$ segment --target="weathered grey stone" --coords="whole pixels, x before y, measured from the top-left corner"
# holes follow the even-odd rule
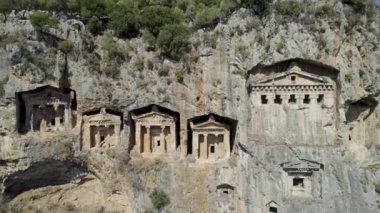
[[[85,28],[80,21],[61,18],[60,30],[49,31],[57,38],[70,40],[74,46],[73,52],[68,55],[68,70],[70,87],[76,91],[78,103],[78,124],[82,121],[80,113],[98,107],[110,106],[124,112],[124,124],[119,149],[80,151],[80,125],[75,126],[68,134],[42,136],[38,135],[17,136],[16,124],[15,92],[29,90],[44,85],[58,86],[62,73],[63,54],[47,47],[45,43],[37,40],[37,34],[28,20],[23,19],[28,16],[27,10],[10,15],[6,23],[0,23],[0,35],[8,34],[7,44],[0,46],[0,81],[4,88],[0,109],[0,191],[4,197],[5,187],[3,181],[38,165],[46,165],[54,160],[65,162],[78,158],[88,169],[89,175],[71,180],[59,186],[49,186],[27,190],[0,206],[21,211],[59,212],[64,211],[96,211],[135,212],[152,207],[149,194],[156,187],[162,188],[170,196],[170,203],[164,211],[179,212],[217,212],[221,209],[231,212],[267,212],[269,206],[277,207],[279,212],[377,212],[379,203],[378,194],[380,179],[379,155],[380,143],[379,107],[375,103],[364,107],[360,104],[369,97],[376,102],[380,101],[380,69],[377,21],[372,32],[363,27],[348,34],[345,30],[347,19],[343,12],[343,6],[339,0],[335,5],[341,16],[342,22],[340,27],[330,27],[327,20],[321,20],[320,26],[326,30],[321,33],[307,25],[289,21],[281,26],[274,13],[262,21],[244,9],[236,11],[224,22],[220,22],[215,28],[209,31],[201,30],[192,34],[192,39],[202,39],[204,35],[215,36],[216,48],[203,44],[192,51],[201,56],[189,64],[160,59],[159,52],[146,52],[146,45],[140,37],[128,40],[114,39],[129,58],[121,63],[115,62],[120,73],[117,77],[107,76],[104,71],[108,61],[101,47],[101,36],[93,38],[95,52],[86,52],[80,34]],[[303,135],[302,146],[295,146],[280,139],[283,143],[268,145],[257,143],[251,134],[257,115],[253,109],[247,88],[249,84],[248,71],[259,64],[271,64],[291,58],[303,58],[320,62],[340,70],[338,80],[340,84],[336,117],[334,121],[329,121],[326,115],[314,115],[324,119],[323,129],[331,129],[336,125],[331,141],[336,141],[334,146],[320,146],[320,135],[315,135],[318,131]],[[181,145],[174,158],[167,162],[161,159],[140,159],[135,152],[127,153],[130,148],[129,111],[151,103],[159,104],[180,113],[180,131]],[[206,165],[195,165],[193,155],[186,155],[187,143],[187,119],[212,112],[238,120],[234,147],[228,162]],[[305,198],[295,198],[286,194],[286,181],[281,164],[295,159],[315,161],[325,166],[317,172],[321,179],[316,183],[320,196]],[[221,184],[228,184],[234,187],[233,197],[218,196],[217,187]],[[24,62],[19,45],[26,45],[27,49],[36,60]],[[258,21],[258,29],[246,30],[247,22]],[[184,71],[184,83],[177,82],[176,71]],[[137,60],[143,60],[144,67],[140,72],[137,66]],[[300,123],[295,119],[290,119],[287,125],[291,126]],[[163,66],[169,67],[167,74],[158,71]],[[60,171],[70,164],[56,164]],[[273,116],[269,121],[274,125],[279,121]],[[236,27],[245,30],[240,36]],[[324,145],[331,140],[323,138]],[[295,129],[289,135],[298,134]],[[149,60],[154,64],[149,69]],[[306,146],[311,141],[314,146]],[[283,117],[290,116],[288,111]]]

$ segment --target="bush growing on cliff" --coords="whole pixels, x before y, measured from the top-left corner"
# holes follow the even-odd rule
[[[59,24],[59,22],[58,18],[54,17],[50,17],[47,12],[34,12],[34,13],[29,16],[31,23],[36,30],[39,31],[46,31],[50,28],[57,28]]]
[[[14,4],[12,0],[2,0],[0,6],[0,13],[2,13],[4,17],[4,22],[6,22],[8,13],[9,13],[13,10],[11,9],[14,8]]]
[[[172,8],[164,6],[156,5],[145,8],[142,12],[141,16],[139,19],[139,24],[140,28],[145,29],[146,29],[153,35],[157,37],[163,27],[167,25],[174,24],[178,24],[184,21],[184,17],[181,11],[177,8]]]
[[[242,0],[242,4],[249,8],[251,8],[254,12],[260,16],[264,16],[268,14],[269,14],[271,5],[273,1],[274,0]]]
[[[59,41],[58,46],[57,44],[59,50],[66,54],[67,54],[72,50],[73,46],[71,42],[67,40],[65,40],[60,42]]]
[[[174,24],[172,25],[166,25],[160,32],[158,36],[157,41],[159,46],[162,50],[164,54],[171,58],[175,59],[179,59],[184,53],[188,51],[190,43],[189,38],[190,40],[190,31],[187,26],[180,24]]]
[[[151,194],[149,196],[151,200],[153,205],[157,210],[161,210],[164,207],[170,203],[170,200],[167,194],[162,190],[158,188],[155,188]]]
[[[111,5],[108,9],[109,13],[108,11],[109,20],[108,27],[113,30],[118,37],[125,37],[130,38],[136,36],[139,32],[137,26],[137,16],[136,11],[137,11],[133,6],[135,5],[130,5],[124,2],[122,2],[119,4]]]
[[[285,1],[277,1],[274,5],[275,10],[281,15],[290,19],[296,18],[301,14],[302,10],[301,4],[298,1],[294,0],[289,0]]]
[[[216,24],[219,19],[220,15],[221,16],[220,12],[217,7],[214,6],[209,8],[208,7],[204,7],[198,11],[196,16],[195,17],[195,26],[198,28],[202,28],[212,26]]]

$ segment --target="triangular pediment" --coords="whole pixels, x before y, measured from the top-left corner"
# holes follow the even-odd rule
[[[194,125],[193,124],[193,129],[197,128],[198,130],[198,128],[207,129],[213,129],[217,128],[226,129],[228,130],[230,128],[226,125],[221,123],[219,123],[215,121],[206,121],[206,122]]]
[[[275,207],[278,208],[279,206],[280,205],[276,202],[272,200],[265,205],[271,207]]]
[[[287,71],[281,73],[277,73],[273,75],[267,77],[258,81],[257,80],[257,84],[278,84],[285,85],[289,84],[290,85],[295,84],[299,85],[308,84],[316,84],[327,83],[326,79],[320,76],[309,73],[304,71],[296,64],[292,64]]]
[[[313,171],[317,171],[322,168],[323,168],[323,164],[316,162],[304,159],[296,159],[296,160],[285,162],[281,164],[281,165],[284,170],[297,171],[306,171],[304,170]]]
[[[164,113],[158,112],[148,112],[150,113],[146,113],[141,115],[136,116],[132,116],[133,119],[136,120],[140,120],[148,118],[163,119],[168,119],[175,120],[175,118],[174,117]]]
[[[48,88],[42,91],[37,92],[27,95],[31,98],[46,98],[48,99],[54,97],[62,98],[66,98],[70,95],[60,92],[59,92],[55,90],[49,89]]]
[[[212,116],[210,116],[208,120],[204,122],[195,124],[191,123],[192,129],[222,129],[229,130],[230,128],[230,126],[226,124],[215,121],[214,117]]]
[[[114,120],[120,120],[120,116],[108,113],[98,113],[100,114],[89,115],[89,120],[111,120],[109,119]]]

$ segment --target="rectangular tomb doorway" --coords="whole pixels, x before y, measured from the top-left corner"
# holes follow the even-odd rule
[[[98,128],[95,126],[91,126],[90,129],[90,148],[92,148],[96,146],[96,136],[98,133]]]
[[[152,153],[153,152],[161,152],[162,148],[162,142],[164,141],[161,141],[161,127],[159,126],[151,126],[150,130],[151,136],[151,145],[153,149]]]

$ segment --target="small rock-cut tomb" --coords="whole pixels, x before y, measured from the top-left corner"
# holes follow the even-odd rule
[[[134,136],[135,144],[133,149],[140,153],[144,157],[159,155],[166,155],[175,152],[177,145],[177,130],[176,123],[179,118],[164,111],[171,111],[169,110],[159,111],[164,107],[159,107],[156,105],[151,105],[149,111],[142,114],[136,114],[132,112],[132,118],[135,123],[135,129]]]
[[[207,115],[208,120],[197,123],[191,120],[190,124],[192,135],[192,152],[196,159],[201,160],[199,161],[205,160],[210,161],[214,160],[218,160],[229,159],[230,155],[230,131],[231,127],[225,123],[215,121],[214,115]]]
[[[278,213],[278,210],[279,206],[276,202],[272,200],[273,201],[271,201],[264,206],[266,206],[268,210],[266,211],[263,212],[275,213]]]
[[[228,184],[221,184],[217,186],[217,195],[221,197],[225,197],[232,198],[234,193],[234,188],[236,188]]]
[[[320,176],[316,172],[323,168],[323,165],[319,163],[302,159],[301,160],[297,159],[297,160],[289,162],[282,163],[281,165],[286,174],[285,175],[285,191],[287,196],[308,197],[316,197],[320,196],[320,184]]]
[[[99,148],[110,148],[115,146],[119,144],[120,137],[120,133],[122,121],[122,113],[111,110],[111,109],[102,108],[100,109],[94,110],[84,113],[82,119],[83,119],[82,128],[82,149]]]
[[[62,131],[71,129],[73,124],[72,121],[72,111],[74,107],[75,99],[75,92],[69,89],[60,89],[50,86],[44,86],[33,90],[16,93],[17,103],[18,129],[21,134],[30,131],[38,131],[42,132],[55,131]]]

